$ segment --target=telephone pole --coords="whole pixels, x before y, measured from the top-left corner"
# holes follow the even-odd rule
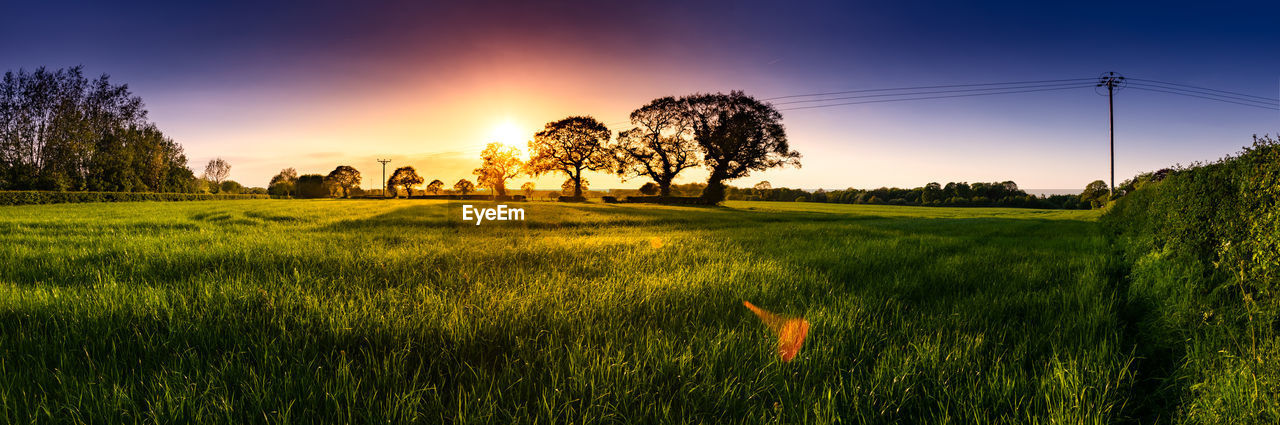
[[[386,164],[390,162],[390,159],[377,159],[377,162],[380,162],[382,165],[382,173],[383,195],[385,198],[387,194],[386,189],[386,185],[387,181],[385,172]]]
[[[1110,153],[1110,173],[1109,196],[1114,197],[1115,186],[1114,181],[1114,108],[1113,98],[1115,93],[1124,87],[1125,83],[1125,77],[1115,72],[1106,72],[1099,76],[1098,82],[1096,88],[1106,87],[1108,100],[1109,113]]]

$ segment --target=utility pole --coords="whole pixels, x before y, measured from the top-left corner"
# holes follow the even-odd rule
[[[386,174],[386,164],[390,162],[390,159],[377,159],[377,162],[380,162],[382,165],[382,172],[383,196],[385,197],[387,196],[386,185],[387,181]]]
[[[1114,181],[1114,108],[1113,98],[1115,93],[1125,86],[1125,77],[1115,72],[1107,72],[1100,75],[1096,88],[1106,87],[1109,107],[1110,158],[1110,173],[1109,196],[1114,197],[1115,186]]]

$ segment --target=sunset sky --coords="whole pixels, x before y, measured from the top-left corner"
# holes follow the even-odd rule
[[[1186,8],[1070,2],[1055,6],[1024,3],[937,6],[921,2],[833,2],[829,3],[561,2],[290,2],[273,5],[226,1],[200,6],[170,1],[125,5],[28,2],[4,5],[0,62],[6,70],[83,65],[88,74],[109,73],[143,98],[157,126],[184,146],[197,174],[208,159],[219,155],[232,163],[231,178],[247,186],[263,186],[281,168],[294,167],[302,173],[325,173],[342,163],[364,172],[364,187],[380,186],[379,157],[392,159],[390,166],[413,165],[426,178],[452,182],[471,175],[484,144],[495,140],[520,146],[546,122],[572,115],[592,115],[616,131],[625,129],[628,112],[656,97],[741,89],[759,98],[856,89],[1096,77],[1103,72],[1280,98],[1280,29],[1274,22],[1280,10],[1206,1]],[[742,187],[767,179],[776,187],[831,188],[916,187],[932,181],[1016,181],[1022,188],[1078,188],[1107,175],[1107,101],[1091,88],[1061,91],[844,106],[782,112],[792,148],[804,154],[803,167],[772,170],[729,182]],[[1117,179],[1178,163],[1215,159],[1240,150],[1253,134],[1280,133],[1280,112],[1167,94],[1126,89],[1116,97]],[[645,182],[593,175],[592,188],[635,187]],[[537,179],[539,189],[558,188],[563,176]],[[705,173],[691,172],[681,182],[699,181]]]

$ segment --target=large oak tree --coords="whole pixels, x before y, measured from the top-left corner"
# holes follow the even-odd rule
[[[751,171],[760,171],[783,165],[799,165],[800,153],[790,150],[781,120],[781,115],[772,105],[758,100],[739,91],[733,91],[728,94],[719,93],[690,95],[681,99],[685,112],[693,127],[693,138],[702,150],[703,160],[710,172],[707,185],[702,194],[702,198],[715,202],[723,201],[725,195],[724,181],[748,176]]]
[[[610,137],[611,133],[606,126],[593,118],[585,116],[575,116],[548,123],[543,130],[535,134],[533,140],[529,142],[530,159],[527,164],[527,173],[532,176],[557,171],[565,173],[574,184],[573,197],[582,197],[582,172],[587,171],[600,171],[612,168],[613,160],[610,150],[606,144]]]
[[[621,132],[614,147],[618,174],[623,177],[648,176],[658,185],[660,196],[670,196],[670,185],[681,171],[699,165],[697,144],[693,139],[693,124],[682,103],[673,97],[662,97],[630,113],[630,119],[635,128]]]

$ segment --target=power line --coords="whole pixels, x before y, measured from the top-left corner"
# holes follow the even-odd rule
[[[892,102],[935,99],[967,97],[1036,92],[1061,90],[1094,87],[1093,83],[1086,85],[1078,85],[1067,87],[1044,88],[1023,90],[982,93],[975,93],[951,95],[890,99],[882,99],[821,105],[800,106],[788,108],[778,109],[780,111],[787,111],[829,107],[862,104]]]
[[[1060,83],[1048,84],[1026,85],[1007,87],[994,87],[967,89],[920,91],[905,93],[887,93],[837,97],[832,98],[812,99],[798,100],[774,103],[774,105],[780,105],[817,102],[863,98],[906,96],[930,94],[975,92],[981,92],[1036,88],[1061,87],[1078,87],[1080,82],[1073,83]]]
[[[1263,105],[1246,103],[1199,95],[1186,92],[1182,92],[1167,90],[1162,90],[1148,87],[1136,86],[1130,86],[1131,89],[1165,93],[1192,97],[1229,103],[1245,106],[1249,106],[1264,109],[1280,111],[1280,104],[1275,107]]]
[[[1185,89],[1141,83],[1133,83],[1135,86],[1149,88],[1155,90],[1166,90],[1175,92],[1206,96],[1215,100],[1220,99],[1261,105],[1271,107],[1280,104],[1278,101],[1267,101],[1257,100],[1227,95],[1223,95],[1200,91]]]
[[[1178,83],[1165,82],[1154,80],[1135,78],[1130,78],[1130,80],[1174,86],[1178,86],[1188,88],[1202,90],[1217,92],[1234,95],[1260,99],[1275,102],[1280,102],[1280,99],[1252,95],[1216,89],[1195,86]]]
[[[851,90],[819,93],[788,95],[762,99],[765,100],[773,100],[789,98],[834,95],[856,93],[911,90],[968,87],[990,86],[1013,85],[1044,83],[1050,83],[1095,81],[1091,78],[1076,78],[1074,79],[1038,80],[1033,81],[982,83],[943,85],[888,88]]]

